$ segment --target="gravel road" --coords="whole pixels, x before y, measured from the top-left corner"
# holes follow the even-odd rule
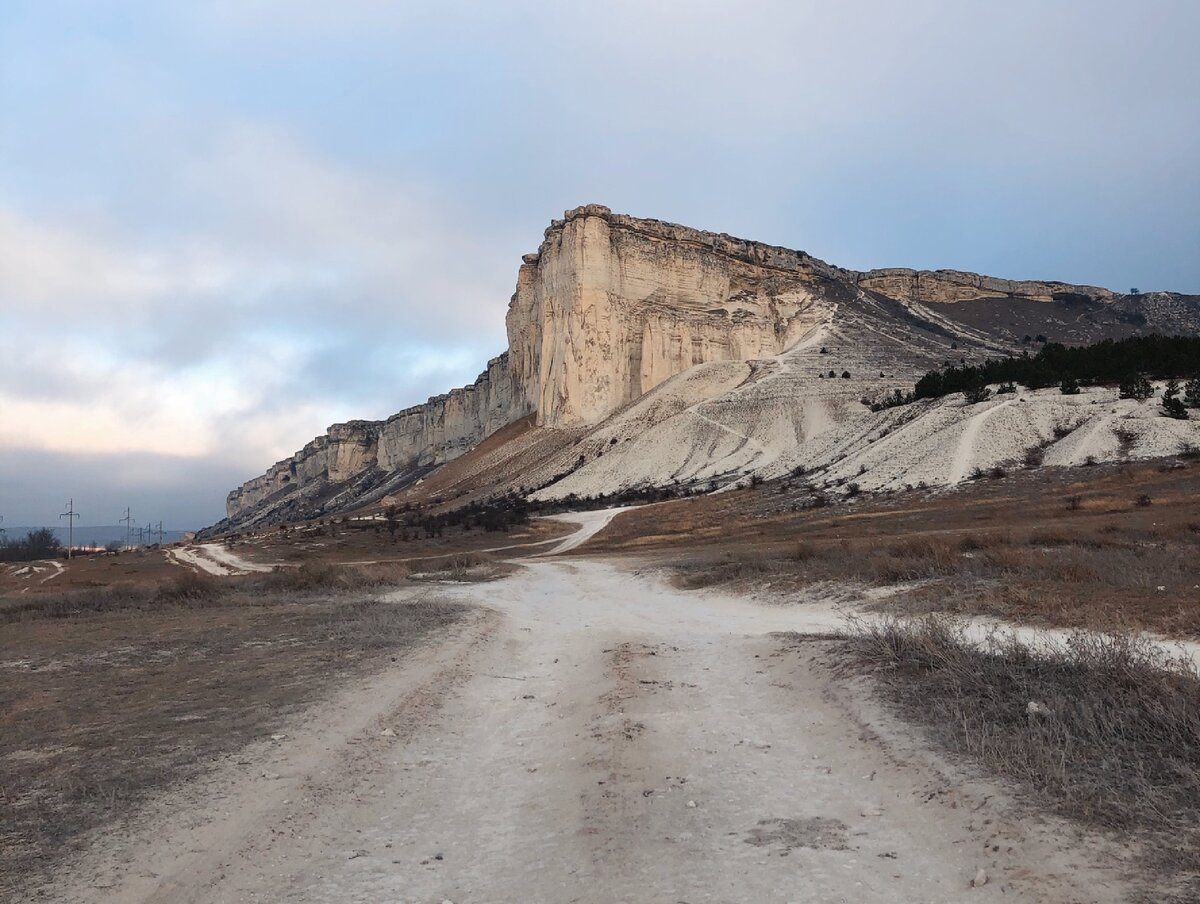
[[[1016,808],[1002,788],[959,773],[873,704],[862,680],[836,676],[828,642],[772,632],[821,632],[838,624],[833,609],[769,606],[717,594],[686,593],[612,563],[541,557],[502,581],[448,586],[447,595],[479,605],[476,615],[441,639],[344,690],[283,733],[157,801],[133,827],[98,842],[86,858],[64,874],[53,900],[97,902],[433,902],[520,902],[1055,902],[1124,900],[1116,862],[1102,842]]]

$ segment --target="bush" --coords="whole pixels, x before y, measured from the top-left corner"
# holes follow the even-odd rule
[[[19,561],[24,562],[52,558],[60,554],[63,548],[52,529],[47,527],[29,531],[22,539],[10,538],[0,538],[0,561]]]
[[[1178,397],[1181,391],[1179,380],[1171,379],[1168,383],[1163,396],[1162,404],[1163,414],[1169,418],[1184,420],[1188,419],[1188,412],[1184,404]]]
[[[1188,381],[1184,387],[1184,403],[1187,408],[1200,408],[1200,378],[1196,378]]]
[[[990,398],[992,394],[990,389],[985,385],[980,385],[964,390],[964,397],[968,404],[976,404],[981,403]]]
[[[1153,387],[1149,380],[1143,375],[1134,375],[1126,378],[1119,384],[1119,396],[1123,399],[1132,399],[1143,401],[1153,396]]]
[[[1060,383],[1060,392],[1064,395],[1073,395],[1081,393],[1079,384],[1075,379],[1067,378]]]
[[[1174,419],[1187,420],[1189,416],[1188,411],[1183,402],[1176,398],[1164,398],[1162,405],[1162,412],[1164,416]]]

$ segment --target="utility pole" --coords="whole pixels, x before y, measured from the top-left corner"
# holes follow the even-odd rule
[[[75,512],[73,505],[73,497],[67,504],[67,512],[60,514],[60,519],[67,516],[69,527],[68,560],[72,559],[73,543],[73,526],[74,520],[80,517],[79,513]]]
[[[157,526],[158,545],[162,546],[163,540],[163,523],[160,519]]]
[[[128,549],[131,545],[131,537],[132,535],[131,528],[133,520],[131,516],[131,511],[128,506],[120,521],[125,523],[126,527],[126,536],[125,545]]]

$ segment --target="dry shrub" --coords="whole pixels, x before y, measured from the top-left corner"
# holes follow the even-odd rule
[[[213,576],[185,569],[169,580],[159,585],[154,594],[155,599],[160,602],[194,602],[213,598],[217,596],[220,589],[217,581]]]
[[[762,557],[743,557],[691,568],[677,575],[676,584],[683,589],[698,589],[762,577],[773,570],[770,564]]]
[[[1172,870],[1177,883],[1191,881],[1193,893],[1200,890],[1194,857],[1200,837],[1200,675],[1187,662],[1138,637],[1077,633],[1065,641],[1035,649],[1010,634],[994,634],[978,647],[967,640],[962,624],[946,617],[930,616],[912,621],[889,620],[857,624],[847,645],[850,655],[881,677],[884,691],[907,716],[926,726],[941,744],[1033,789],[1062,815],[1107,828],[1139,831],[1152,836],[1156,866]]]
[[[476,567],[493,563],[494,559],[491,555],[484,553],[465,552],[452,555],[440,560],[433,566],[432,570],[460,573]]]
[[[68,618],[130,610],[147,610],[171,606],[202,607],[227,605],[229,601],[217,581],[209,576],[187,571],[182,571],[174,577],[154,587],[118,583],[105,587],[0,599],[0,623],[36,619]]]
[[[1046,570],[1047,576],[1054,581],[1071,584],[1083,584],[1097,581],[1099,574],[1094,566],[1077,554],[1062,554],[1053,558],[1048,564]]]
[[[299,568],[275,568],[272,572],[249,580],[241,585],[244,589],[274,592],[291,592],[308,593],[322,591],[366,590],[398,583],[410,574],[408,567],[402,563],[391,563],[363,566],[347,566],[311,561],[304,562]]]
[[[961,556],[946,539],[931,537],[916,537],[893,544],[871,559],[876,578],[891,582],[914,580],[951,574],[960,567]]]
[[[1014,548],[1000,548],[986,551],[981,558],[981,563],[986,569],[1003,573],[1015,572],[1028,567],[1030,555],[1028,552]]]
[[[819,550],[812,544],[805,541],[801,541],[791,550],[790,557],[793,561],[802,562],[811,561],[819,556]]]
[[[1051,530],[1035,530],[1030,533],[1028,539],[1029,545],[1043,547],[1059,547],[1071,544],[1072,540],[1064,533]]]

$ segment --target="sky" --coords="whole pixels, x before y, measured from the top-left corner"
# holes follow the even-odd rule
[[[1125,289],[1200,291],[1200,5],[1193,0],[909,0],[437,2],[274,0],[8,0],[0,6],[0,513],[8,525],[55,523],[71,496],[85,524],[112,524],[129,505],[137,518],[185,530],[222,517],[225,493],[342,419],[380,418],[472,379],[505,345],[504,316],[522,254],[535,250],[550,219],[584,202],[804,250],[842,267],[950,267],[1012,278],[1049,278]]]

